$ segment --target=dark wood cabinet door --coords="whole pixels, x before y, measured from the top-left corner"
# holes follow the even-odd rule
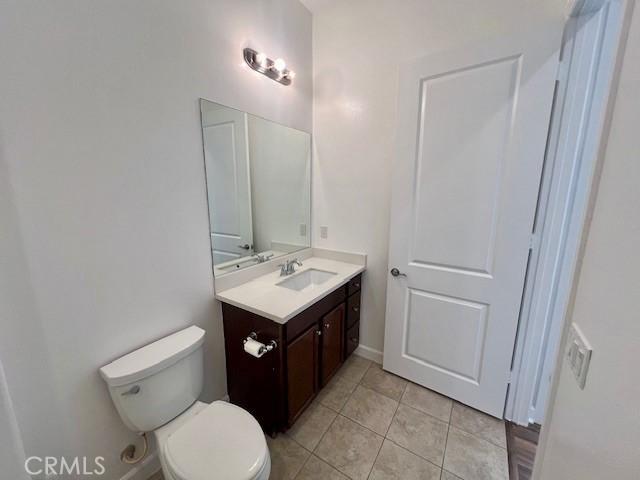
[[[343,355],[345,315],[345,303],[343,303],[321,318],[322,336],[322,367],[321,369],[322,375],[321,383],[324,387],[343,362]]]
[[[287,346],[288,408],[288,423],[290,427],[306,407],[313,399],[318,389],[319,351],[319,340],[321,332],[316,323]]]

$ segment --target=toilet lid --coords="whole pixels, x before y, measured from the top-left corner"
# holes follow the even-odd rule
[[[241,408],[226,402],[218,401],[211,404],[189,420],[168,437],[164,449],[168,468],[180,480],[210,480],[214,478],[246,480],[255,478],[264,465],[268,451],[264,435],[258,423],[253,416]]]

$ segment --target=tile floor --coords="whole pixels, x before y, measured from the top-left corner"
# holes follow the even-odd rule
[[[313,480],[317,479],[342,480],[420,479],[429,480],[509,480],[504,421],[500,421],[384,371],[377,364],[353,355],[290,430],[274,439],[267,438],[272,460],[272,480]]]
[[[413,480],[509,480],[505,427],[504,423],[443,396],[383,371],[380,366],[363,358],[352,355],[291,429],[286,434],[280,434],[274,439],[267,437],[272,461],[271,480],[388,480],[392,479]]]

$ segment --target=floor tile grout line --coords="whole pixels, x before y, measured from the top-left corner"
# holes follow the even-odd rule
[[[385,439],[394,445],[411,454],[414,455],[420,459],[423,460],[437,468],[442,469],[442,466],[441,466],[429,459],[417,453],[416,453],[401,445],[392,439],[388,438],[385,437]]]
[[[332,421],[329,426],[322,435],[317,443],[311,452],[311,456],[315,454],[317,449],[322,442],[324,438],[330,430],[339,416],[343,416],[341,417],[346,418],[349,420],[352,420],[347,417],[341,414],[341,413],[345,406],[348,402],[355,391],[355,387],[354,390],[350,393],[345,402],[339,411],[334,410],[334,409],[322,404],[322,402],[317,402],[326,407],[327,408],[333,412],[337,414],[336,415]],[[345,473],[338,469],[337,470],[336,466],[325,460],[320,457],[318,457],[333,468],[340,472],[344,474]],[[367,369],[367,371],[370,366],[370,363]],[[349,380],[347,380],[343,378],[343,380],[347,381]],[[360,383],[356,383],[356,388],[358,384]],[[365,427],[363,426],[363,428],[367,428]],[[366,375],[366,370],[365,373]]]
[[[396,416],[396,415],[401,403],[399,399],[397,402],[396,408],[393,415],[392,416],[391,421],[388,426],[384,435],[385,440],[386,439],[390,429]],[[406,391],[407,386],[405,383],[405,386],[401,395],[400,400],[404,394],[405,390]]]
[[[377,434],[382,437],[382,441],[367,476],[367,480],[369,480],[374,468],[380,453],[386,439],[386,436],[395,416],[397,410],[400,403],[398,398],[396,408],[389,424],[384,434],[383,435]],[[368,367],[361,379],[358,385],[368,389],[385,397],[386,398],[391,398],[375,390],[368,387],[362,383],[366,376],[366,375],[371,368],[374,363],[375,362],[371,362]]]
[[[298,478],[311,457],[313,456],[313,452],[309,452],[308,450],[306,451],[310,453],[309,454],[300,468],[296,473],[293,478],[293,480],[297,479]]]
[[[457,402],[448,396],[452,403],[448,422],[431,414],[425,412],[402,402],[402,399],[411,381],[400,378],[406,382],[399,400],[393,398],[363,384],[364,379],[367,373],[372,367],[376,363],[367,359],[363,359],[369,362],[360,379],[358,382],[351,382],[347,379],[341,377],[344,381],[355,384],[355,388],[349,394],[339,412],[318,400],[318,403],[335,413],[336,415],[317,443],[313,450],[310,451],[305,447],[290,437],[297,444],[310,454],[301,470],[312,455],[314,455],[318,447],[339,416],[356,424],[368,431],[384,439],[377,453],[367,478],[370,476],[385,440],[388,440],[399,447],[438,467],[438,465],[430,460],[410,450],[403,447],[387,437],[388,433],[399,408],[402,405],[443,423],[447,423],[447,432],[443,454],[442,465],[439,466],[442,477],[444,470],[444,464],[450,431],[452,426],[457,430],[461,431],[479,440],[487,443],[503,450],[509,450],[492,442],[452,424],[453,410]],[[391,421],[384,435],[374,431],[357,420],[349,417],[343,414],[344,409],[352,397],[358,386],[365,388],[397,402],[396,408]],[[333,465],[319,457],[323,461],[335,469],[344,474]]]
[[[450,424],[446,421],[431,414],[425,412],[405,403],[399,402],[400,404],[401,405],[405,407],[427,416],[438,421],[439,422],[449,425]]]
[[[471,436],[477,440],[490,444],[490,445],[500,449],[503,450],[507,451],[508,449],[482,437],[478,435],[468,431],[460,427],[461,426],[451,424],[451,426],[457,430],[462,432]]]
[[[317,443],[314,447],[311,453],[314,454],[324,438],[332,427],[336,420],[340,414],[338,411],[335,416],[325,431],[321,436]]]
[[[351,419],[340,413],[338,413],[327,430],[323,435],[311,454],[314,455],[317,448],[326,434],[330,429],[336,421],[339,416],[358,425],[372,433],[378,436],[382,436],[374,432],[368,428]],[[338,468],[330,462],[318,456],[318,458],[336,470],[350,479],[353,480],[353,477],[352,477]],[[373,463],[371,467],[373,469]],[[383,439],[384,442],[384,436]],[[377,460],[377,454],[376,457]],[[375,459],[374,462],[375,465]]]
[[[445,445],[444,447],[442,460],[441,469],[444,469],[444,465],[448,443],[449,435],[451,428],[451,426],[450,422],[447,426],[447,433],[445,441]]]
[[[382,441],[378,450],[375,457],[368,474],[367,476],[367,480],[369,479],[372,473],[378,458],[381,450],[383,446],[386,439],[386,437],[382,437]]]
[[[446,450],[448,443],[449,434],[452,426],[457,430],[459,430],[478,439],[486,442],[497,447],[495,444],[493,444],[470,433],[460,429],[448,423],[447,433],[445,441],[445,446],[443,452],[443,457],[442,464],[440,465],[426,458],[421,455],[406,448],[387,437],[391,424],[387,430],[386,434],[384,436],[374,431],[355,420],[348,417],[340,412],[335,412],[337,413],[333,420],[312,451],[310,451],[289,436],[293,441],[306,451],[310,453],[303,466],[294,478],[296,478],[302,470],[312,455],[314,455],[317,449],[324,437],[334,424],[338,417],[341,417],[358,425],[375,435],[382,437],[383,441],[377,453],[367,478],[369,478],[372,472],[380,452],[385,440],[389,441],[398,447],[441,469],[441,475],[443,475],[444,470],[444,462],[446,454]],[[334,465],[321,457],[317,457],[336,470],[350,478],[352,478],[340,470]],[[400,405],[400,402],[392,419],[392,424],[395,416]],[[437,417],[431,417],[443,423],[446,423],[444,421],[436,418]],[[409,408],[413,408],[412,407],[405,405]]]
[[[488,415],[483,412],[473,409],[473,407],[469,407],[466,405],[456,401],[452,399],[453,405],[450,413],[450,417],[449,424],[458,430],[468,434],[479,440],[484,441],[496,447],[500,448],[504,450],[508,450],[508,448],[497,444],[472,432],[466,430],[461,426],[452,424],[453,410],[456,404],[460,404],[464,407],[470,408],[482,415]],[[504,428],[505,440],[505,445],[507,445],[506,427],[506,423],[505,419],[500,419]]]
[[[444,470],[445,472],[444,465],[446,455],[448,443],[449,433],[451,429],[451,423],[454,405],[455,405],[453,398],[449,414],[449,418],[445,443],[445,448],[444,448],[442,464],[441,469],[441,475],[440,480],[442,480],[444,476]]]
[[[347,477],[353,478],[343,472],[330,462],[316,455],[316,451],[339,417],[352,422],[377,436],[383,438],[366,478],[370,478],[383,446],[387,440],[394,445],[440,469],[440,480],[444,478],[445,472],[450,473],[444,467],[451,427],[487,444],[508,452],[508,448],[503,447],[474,433],[468,431],[461,427],[452,424],[454,407],[458,402],[447,396],[451,402],[448,421],[442,419],[412,406],[402,401],[409,385],[413,382],[400,377],[396,377],[405,382],[398,400],[365,384],[365,378],[370,369],[378,363],[359,357],[368,362],[358,381],[354,382],[341,376],[335,376],[346,382],[355,385],[352,391],[347,395],[342,407],[338,411],[318,400],[319,404],[336,414],[312,450],[308,449],[290,436],[286,435],[309,454],[293,478],[298,478],[304,468],[313,456]],[[417,453],[410,450],[398,444],[388,437],[390,429],[401,405],[443,423],[447,423],[447,431],[441,466]],[[365,388],[396,402],[396,407],[385,433],[381,434],[364,425],[357,420],[349,417],[343,413],[346,406],[352,398],[358,386]],[[383,373],[392,374],[383,370]],[[417,385],[423,388],[430,389]]]

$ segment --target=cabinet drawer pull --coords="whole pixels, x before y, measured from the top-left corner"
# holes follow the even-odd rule
[[[353,285],[357,288],[360,288],[360,283],[358,283],[360,282],[356,283]]]
[[[353,307],[352,310],[357,313],[358,311],[359,313],[359,307]]]
[[[353,343],[358,343],[359,339],[356,337],[351,337],[350,340]]]

